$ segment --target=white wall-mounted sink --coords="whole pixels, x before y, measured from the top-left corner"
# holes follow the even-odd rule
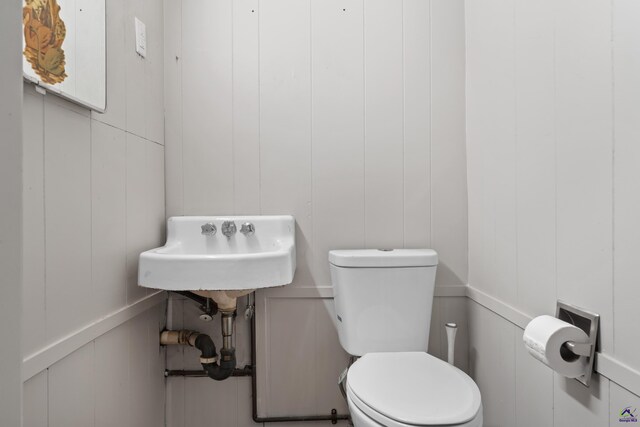
[[[164,246],[144,252],[140,255],[138,282],[140,286],[159,289],[192,291],[247,290],[285,285],[292,282],[296,266],[295,241],[295,222],[293,216],[186,216],[169,218],[167,224],[167,241]],[[233,222],[238,231],[226,238],[222,231],[224,221]],[[242,233],[240,228],[247,223],[253,224],[254,232]],[[213,228],[209,224],[213,224],[216,229],[215,234],[210,234]]]

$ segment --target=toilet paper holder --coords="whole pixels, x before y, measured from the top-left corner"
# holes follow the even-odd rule
[[[595,354],[599,328],[599,315],[561,301],[557,301],[556,317],[581,329],[588,335],[588,341],[585,343],[577,343],[570,341],[566,342],[563,347],[566,351],[562,355],[563,358],[569,358],[583,356],[587,356],[587,366],[584,374],[576,378],[579,382],[588,387],[590,383],[591,378],[594,368]]]

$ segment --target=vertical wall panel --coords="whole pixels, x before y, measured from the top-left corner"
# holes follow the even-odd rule
[[[182,10],[182,96],[183,106],[182,119],[183,139],[189,143],[183,145],[184,202],[185,214],[195,215],[228,214],[233,213],[233,166],[232,129],[232,67],[231,22],[232,4],[230,0],[196,0]]]
[[[23,355],[31,354],[39,348],[45,340],[46,330],[43,326],[46,322],[45,303],[45,228],[44,195],[44,133],[43,114],[44,110],[43,97],[33,92],[29,88],[25,88],[23,100],[23,111],[26,118],[23,122],[23,212],[22,223],[23,263],[29,268],[23,268],[22,287],[22,295],[23,301],[29,301],[29,309],[22,311],[22,347]]]
[[[149,326],[146,321],[146,314],[142,314],[130,321],[128,353],[129,375],[129,384],[127,396],[128,403],[126,411],[129,411],[129,424],[132,426],[138,426],[151,427],[153,405],[151,399],[150,358],[147,352],[149,341]]]
[[[190,386],[185,397],[185,417],[184,421],[186,426],[196,426],[213,425],[236,427],[237,413],[237,396],[238,378],[230,378],[224,381],[216,381],[206,378],[201,378],[190,381]]]
[[[147,317],[146,321],[148,325],[148,339],[146,353],[149,358],[149,370],[150,380],[147,386],[147,393],[149,394],[150,406],[148,410],[150,414],[150,422],[149,427],[160,426],[164,426],[166,418],[166,382],[164,374],[166,365],[166,347],[160,345],[160,334],[166,328],[165,323],[165,317],[167,310],[167,305],[164,303],[155,306],[146,313]]]
[[[166,425],[166,379],[164,375],[166,367],[166,347],[160,345],[160,332],[166,329],[166,323],[167,303],[165,302],[154,307],[147,311],[145,321],[148,326],[148,337],[147,346],[145,353],[149,358],[149,372],[150,380],[146,385],[146,389],[149,396],[149,402],[150,406],[147,410],[150,415],[150,420],[149,427],[162,426]]]
[[[125,53],[125,32],[133,27],[133,22],[126,19],[125,8],[122,2],[115,0],[107,0],[106,5],[106,53],[107,57],[106,66],[106,108],[104,113],[91,112],[91,118],[121,129],[126,129],[126,103],[127,95],[126,69],[124,65],[127,57]]]
[[[310,29],[310,0],[269,0],[261,3],[260,18],[260,158],[261,206],[262,214],[293,214],[296,219],[296,247],[298,259],[295,284],[310,285],[312,228],[311,213],[312,209],[311,168],[311,76]]]
[[[183,192],[184,188],[183,171],[182,109],[182,1],[164,0],[164,106],[165,116],[164,133],[166,154],[165,171],[166,176],[167,216],[183,215],[184,210]]]
[[[467,127],[470,164],[469,168],[470,194],[470,216],[473,229],[470,233],[470,244],[472,257],[470,282],[497,297],[509,301],[514,301],[516,296],[516,230],[515,157],[516,153],[515,132],[515,43],[514,2],[507,0],[489,0],[485,1],[466,2],[467,60]],[[477,189],[481,182],[481,190]]]
[[[541,363],[530,355],[524,346],[522,340],[523,331],[516,329],[515,338],[515,374],[516,378],[515,401],[516,427],[525,427],[553,426],[553,400],[554,372],[549,368]]]
[[[316,388],[317,395],[315,412],[321,414],[329,414],[334,407],[340,413],[348,413],[348,406],[342,394],[338,391],[337,380],[339,376],[348,365],[349,356],[342,348],[336,331],[334,303],[332,299],[315,299],[314,303],[316,307],[315,316],[316,332],[315,330],[316,340],[315,347],[317,355],[317,365],[315,369],[317,381]]]
[[[186,384],[189,380],[183,377],[171,377],[166,379],[165,386],[167,395],[166,400],[166,425],[173,427],[185,427],[185,420],[184,401]],[[183,307],[185,300],[181,297],[176,297],[176,295],[171,295],[168,302],[167,321],[167,329],[172,330],[179,330],[184,328],[183,323]],[[169,346],[166,350],[166,364],[167,369],[179,369],[183,367],[183,362],[184,346]]]
[[[587,427],[599,427],[608,425],[609,399],[609,380],[596,374],[592,377],[589,389],[585,387],[577,381],[554,374],[554,388],[553,392],[554,400],[554,425],[558,426],[567,425],[577,425]]]
[[[91,197],[92,225],[92,273],[94,308],[99,315],[106,315],[123,306],[126,302],[126,187],[126,144],[125,131],[101,123],[93,120],[92,125],[91,152],[91,174],[92,192]]]
[[[146,26],[147,53],[144,62],[144,88],[145,138],[160,144],[164,144],[164,110],[158,107],[164,105],[164,70],[163,9],[157,0],[143,0],[143,10],[145,14]]]
[[[516,8],[517,28],[516,39],[517,105],[516,118],[518,147],[517,158],[517,177],[518,197],[517,201],[518,235],[518,306],[533,315],[555,312],[556,235],[556,186],[555,108],[554,45],[554,0],[537,2],[518,1]]]
[[[403,39],[403,12],[401,6],[389,7],[389,2],[385,0],[367,0],[364,8],[365,116],[365,243],[366,247],[399,247],[403,246],[404,220],[403,155],[404,139],[403,118],[404,106],[403,51],[402,47]]]
[[[23,183],[23,102],[20,65],[23,60],[21,52],[21,25],[18,21],[21,11],[21,2],[1,2],[0,7],[0,50],[3,54],[0,70],[2,77],[0,84],[0,129],[2,129],[2,142],[0,148],[0,215],[2,219],[0,225],[0,288],[3,294],[0,303],[0,311],[3,321],[11,321],[11,328],[5,328],[0,334],[0,339],[5,343],[13,344],[0,346],[0,383],[0,424],[20,426],[22,402],[20,381],[22,346],[21,340],[22,307],[19,302],[22,295],[22,265],[24,256],[22,242],[23,193]]]
[[[163,60],[164,54],[162,32],[163,34],[163,7],[159,7],[155,0],[131,0],[124,3],[124,39],[125,45],[124,54],[121,59],[126,64],[125,81],[126,130],[138,136],[160,143],[164,143],[164,110],[158,106],[163,105],[163,83],[164,73]],[[135,40],[134,21],[136,17],[145,23],[147,36],[147,53],[144,59],[135,52]],[[117,14],[114,19],[119,19]]]
[[[147,184],[146,171],[148,163],[146,149],[147,141],[127,132],[126,139],[127,163],[126,168],[126,235],[127,289],[126,297],[128,303],[134,302],[147,294],[147,289],[138,286],[138,259],[140,253],[153,247],[149,243],[149,228],[153,225],[147,216],[150,201]]]
[[[465,57],[464,0],[431,0],[431,160],[431,247],[438,252],[439,262],[436,283],[440,285],[467,285],[468,223],[467,180],[465,146],[465,108],[465,87],[459,83],[465,79]],[[423,215],[416,215],[417,220],[424,221]],[[422,183],[420,187],[425,188],[429,183]],[[405,151],[405,157],[412,154]],[[405,242],[409,238],[405,234]]]
[[[484,33],[488,31],[485,27],[490,12],[483,1],[465,1],[466,58],[466,96],[467,110],[466,115],[469,194],[469,250],[470,254],[469,265],[469,282],[477,286],[488,286],[495,281],[491,267],[495,252],[493,247],[494,235],[493,222],[486,218],[485,206],[492,206],[494,197],[486,171],[485,158],[487,151],[493,152],[493,146],[488,140],[484,126],[489,119],[491,110],[485,104],[488,90],[482,82],[489,79],[483,57],[485,53],[492,45],[492,41]]]
[[[25,382],[23,386],[23,414],[22,427],[48,427],[48,371],[45,370]]]
[[[494,251],[495,255],[494,274],[496,295],[508,301],[515,301],[517,293],[517,266],[516,165],[517,145],[515,120],[516,90],[515,55],[516,51],[515,37],[516,33],[515,12],[515,2],[511,0],[497,0],[492,2],[489,13],[497,13],[484,23],[492,28],[491,41],[497,44],[493,47],[494,56],[485,58],[489,70],[487,86],[491,92],[487,93],[485,108],[490,110],[495,109],[495,116],[485,124],[488,132],[495,130],[495,134],[490,134],[494,144],[495,151],[485,153],[485,165],[492,171],[491,175],[495,198],[494,204],[485,206],[486,220],[494,223],[489,227],[495,229]]]
[[[98,338],[95,342],[95,427],[101,427],[124,426],[128,425],[130,416],[128,391],[129,387],[129,369],[124,368],[128,367],[129,355],[129,338],[130,324],[126,323]]]
[[[164,188],[156,184],[164,181],[164,148],[160,145],[127,133],[126,137],[127,151],[127,200],[126,204],[127,212],[127,276],[128,280],[127,289],[127,302],[131,303],[144,296],[148,293],[147,288],[138,287],[138,260],[140,252],[162,245],[164,241],[165,218],[164,199]]]
[[[125,41],[124,58],[123,58],[126,75],[125,88],[126,130],[140,137],[145,137],[146,130],[145,115],[145,92],[146,82],[144,81],[145,75],[145,60],[136,53],[135,46],[135,38],[134,19],[136,17],[145,22],[145,25],[151,25],[147,18],[148,16],[144,6],[144,0],[132,0],[125,2],[124,33]]]
[[[90,427],[94,426],[95,383],[94,364],[94,343],[92,342],[81,348],[49,368],[48,398],[49,406],[49,427],[62,427],[77,426]]]
[[[46,273],[47,287],[46,296],[47,318],[46,326],[48,339],[53,340],[70,332],[91,318],[91,304],[76,305],[77,300],[90,301],[92,293],[91,282],[91,189],[90,154],[91,134],[89,118],[69,111],[58,104],[45,99],[45,149],[44,153],[45,169],[45,221]]]
[[[165,193],[164,186],[157,183],[164,183],[164,167],[165,151],[164,146],[156,143],[146,142],[146,188],[145,192],[148,196],[146,210],[149,222],[148,233],[149,245],[147,249],[163,245],[166,240],[166,228]]]
[[[640,369],[640,340],[628,338],[638,336],[637,327],[640,322],[640,313],[637,308],[637,301],[640,301],[640,272],[637,267],[640,257],[640,228],[637,221],[640,216],[640,171],[638,167],[640,156],[640,126],[638,122],[640,115],[640,41],[640,27],[636,24],[640,18],[640,3],[628,0],[616,0],[614,4],[614,87],[615,135],[614,220],[615,227],[614,242],[615,246],[614,259],[614,302],[613,312],[615,324],[614,348],[616,357],[636,369]]]
[[[611,16],[611,4],[605,1],[561,1],[557,5],[556,46],[557,170],[557,297],[599,313],[603,320],[601,327],[601,350],[611,351],[613,343],[613,322],[605,320],[612,318],[612,165],[611,20],[602,18]]]
[[[511,0],[496,0],[490,2],[488,13],[495,13],[492,18],[485,21],[490,33],[489,42],[496,44],[490,51],[494,54],[484,59],[488,69],[485,98],[485,109],[494,111],[494,116],[485,123],[485,129],[495,151],[486,151],[484,163],[490,178],[489,184],[495,198],[492,204],[485,205],[485,220],[488,226],[487,230],[494,230],[495,234],[493,242],[494,262],[491,266],[495,289],[495,295],[509,301],[514,301],[516,296],[517,264],[516,252],[517,248],[516,225],[516,169],[515,162],[517,150],[515,119],[516,86],[515,65],[515,21],[514,17],[515,3]]]
[[[611,427],[627,424],[624,420],[623,412],[627,408],[631,409],[637,418],[640,414],[637,409],[640,408],[640,396],[636,395],[621,387],[614,382],[610,382],[609,424],[607,424]]]
[[[431,85],[432,81],[431,70],[432,64],[437,66],[437,62],[432,62],[431,39],[432,26],[430,12],[431,1],[417,0],[402,0],[403,14],[403,86],[404,111],[403,130],[404,134],[403,157],[403,242],[405,247],[430,247],[431,239],[431,135],[432,131],[431,110]],[[459,18],[463,20],[463,13]],[[464,79],[464,75],[458,82]]]
[[[482,34],[482,20],[474,17],[483,10],[480,1],[465,1],[465,36],[466,48],[465,52],[466,92],[466,118],[465,122],[466,134],[466,146],[468,193],[468,273],[469,283],[477,284],[486,282],[484,263],[488,253],[484,251],[483,208],[485,195],[484,186],[484,178],[483,155],[485,148],[481,134],[484,112],[482,101],[483,97],[483,87],[476,81],[475,73],[481,70],[481,57],[485,44],[479,34]]]
[[[515,397],[516,388],[515,367],[515,347],[514,338],[516,334],[515,326],[473,301],[468,300],[469,328],[469,347],[470,373],[480,388],[483,402],[483,423],[487,426],[516,426]]]
[[[312,3],[312,65],[313,85],[312,124],[313,222],[315,282],[318,286],[330,286],[329,267],[326,256],[330,249],[364,247],[364,132],[363,27],[363,1],[347,2],[343,0],[332,0]]]
[[[240,215],[254,215],[260,213],[260,145],[259,54],[259,0],[238,0],[233,2],[233,16],[232,29],[233,55],[233,166],[234,170],[233,193],[234,213]]]
[[[315,347],[316,327],[316,314],[317,306],[312,299],[299,300],[294,303],[286,299],[273,299],[268,303],[267,322],[267,331],[272,331],[265,337],[268,343],[268,352],[265,356],[267,362],[265,374],[267,386],[263,398],[266,407],[265,416],[289,415],[302,415],[315,413],[317,393],[316,387],[318,379],[315,374],[318,361],[318,354]],[[277,333],[292,319],[296,319],[297,328],[286,333]],[[278,348],[287,348],[287,357],[282,357],[282,353],[275,354]],[[302,383],[299,378],[308,378]],[[313,375],[307,374],[314,371]]]

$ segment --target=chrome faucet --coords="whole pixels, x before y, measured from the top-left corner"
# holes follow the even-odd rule
[[[204,235],[208,236],[212,236],[216,234],[217,230],[216,226],[212,223],[206,223],[201,226],[201,234]]]
[[[228,240],[229,238],[237,232],[237,229],[234,221],[224,221],[221,227],[221,231],[223,235],[227,237]]]
[[[252,223],[248,222],[246,222],[242,224],[240,231],[243,235],[248,236],[252,236],[255,232],[255,227]]]

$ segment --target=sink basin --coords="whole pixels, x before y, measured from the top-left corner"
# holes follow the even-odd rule
[[[293,216],[185,216],[169,218],[167,224],[167,241],[164,246],[144,252],[140,255],[138,281],[140,286],[159,289],[191,291],[248,290],[285,285],[292,282],[296,266],[295,241],[295,222]],[[222,232],[224,221],[233,221],[238,231],[227,238]],[[202,234],[206,230],[201,227],[207,224],[213,224],[217,230],[213,235]],[[255,231],[244,234],[241,231],[241,226],[246,223],[252,223]]]

